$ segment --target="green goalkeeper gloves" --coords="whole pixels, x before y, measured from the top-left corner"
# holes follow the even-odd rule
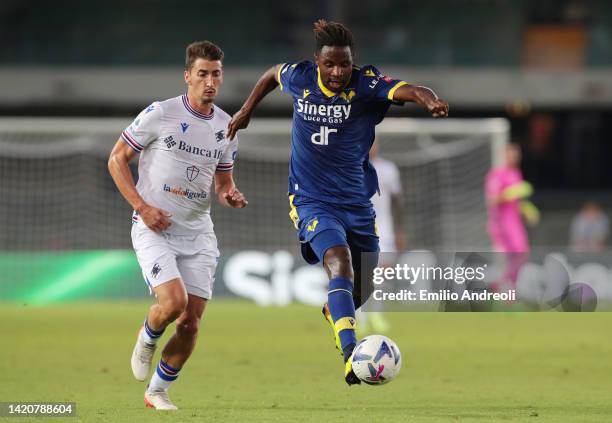
[[[533,194],[533,188],[531,184],[527,181],[523,181],[505,189],[501,194],[502,199],[505,201],[510,201],[518,199],[522,199],[527,198]]]
[[[523,200],[520,204],[520,211],[525,219],[526,223],[530,226],[535,226],[539,223],[540,219],[540,213],[537,207],[531,202],[527,200]]]

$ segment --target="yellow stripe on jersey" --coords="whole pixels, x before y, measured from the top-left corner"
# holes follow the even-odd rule
[[[388,99],[392,101],[393,101],[393,97],[396,90],[402,86],[407,85],[408,85],[408,83],[404,81],[399,81],[388,93]]]
[[[324,94],[328,97],[332,97],[336,95],[336,93],[330,90],[324,86],[322,82],[320,72],[320,70],[317,66],[317,82],[319,87]]]
[[[279,68],[276,77],[277,75],[277,81],[279,85],[281,92],[283,89],[283,85],[281,81],[281,77],[280,75],[282,70],[286,65],[286,63],[282,63]]]
[[[290,218],[293,222],[295,229],[298,230],[299,228],[298,226],[299,218],[298,214],[297,209],[294,205],[293,202],[295,195],[290,195],[289,198],[290,207],[291,209],[289,215]]]

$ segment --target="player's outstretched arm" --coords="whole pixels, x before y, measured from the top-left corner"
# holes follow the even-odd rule
[[[247,99],[239,111],[234,114],[228,126],[228,136],[230,140],[233,140],[238,130],[246,128],[248,125],[253,111],[259,102],[279,85],[278,76],[278,71],[282,65],[280,64],[267,70],[260,78]]]
[[[154,231],[160,232],[168,228],[171,224],[169,218],[171,214],[161,209],[148,205],[140,195],[136,189],[135,185],[128,163],[137,153],[121,139],[119,139],[111,152],[108,163],[108,169],[118,189],[126,200],[139,215],[145,224]]]
[[[246,198],[236,187],[233,178],[233,171],[219,171],[215,173],[215,190],[219,203],[226,207],[239,208],[245,208],[248,204]]]
[[[400,102],[414,102],[426,108],[433,117],[448,117],[449,107],[447,102],[438,98],[434,91],[429,88],[423,86],[403,85],[396,90],[393,95],[393,100]]]

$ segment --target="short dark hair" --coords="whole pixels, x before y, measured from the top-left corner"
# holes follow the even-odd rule
[[[324,46],[339,46],[341,47],[348,46],[353,52],[354,46],[353,36],[350,30],[340,23],[328,21],[321,19],[314,23],[314,30],[313,28],[316,44],[316,52],[319,53]]]
[[[205,40],[206,41],[197,41],[188,45],[186,49],[186,57],[185,61],[186,69],[190,70],[195,61],[199,58],[211,61],[215,61],[217,60],[222,61],[224,57],[224,54],[220,47],[209,41]]]

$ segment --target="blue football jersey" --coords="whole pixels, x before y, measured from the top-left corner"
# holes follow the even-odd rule
[[[278,77],[281,90],[292,95],[294,104],[292,135],[292,148],[289,173],[289,193],[304,196],[331,203],[348,204],[366,204],[379,187],[376,172],[368,159],[368,154],[375,137],[375,126],[381,122],[393,100],[394,91],[407,82],[385,76],[372,66],[354,67],[350,81],[342,92],[335,93],[326,88],[322,83],[317,65],[309,60],[297,63],[287,63],[281,66]]]

